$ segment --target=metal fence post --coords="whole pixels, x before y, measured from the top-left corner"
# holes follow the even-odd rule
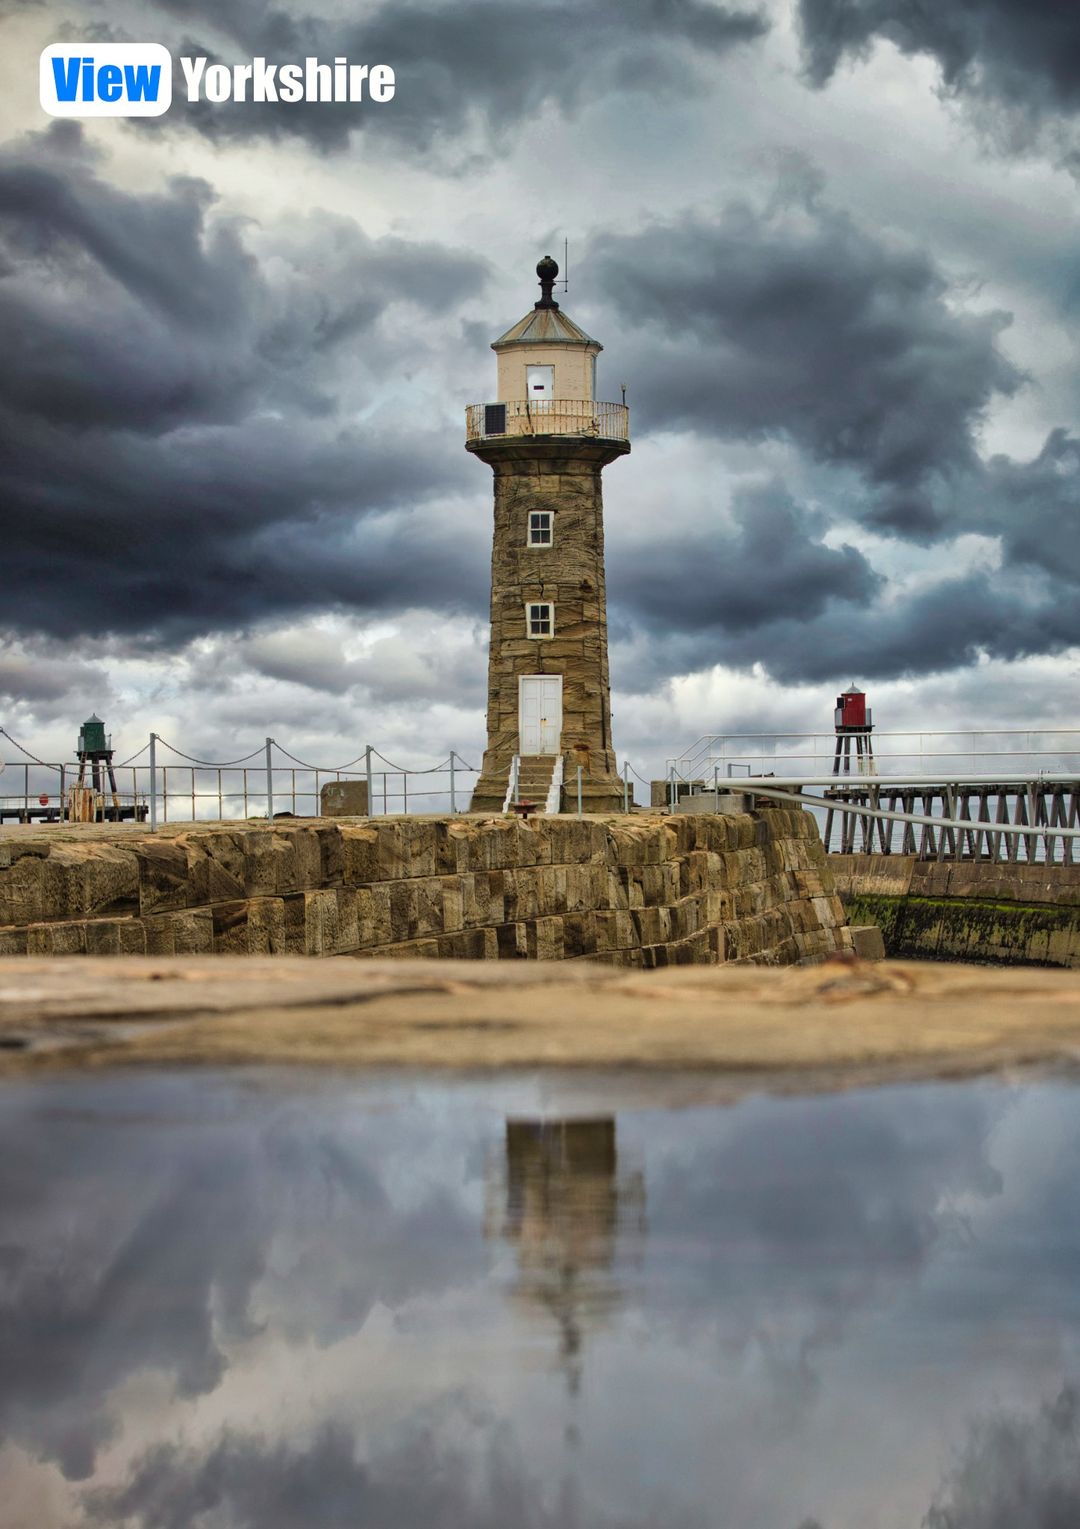
[[[669,810],[674,811],[676,799],[675,770],[674,764],[670,767],[669,780]]]
[[[455,753],[452,749],[449,761],[450,785],[450,809],[452,815],[456,814],[455,779]]]
[[[623,808],[624,814],[629,814],[629,765],[628,761],[624,761],[623,778]]]
[[[272,767],[271,753],[273,740],[268,736],[265,741],[265,757],[267,804],[267,821],[272,821],[274,816],[273,803]]]
[[[577,815],[582,817],[582,783],[583,767],[579,765],[577,768]]]
[[[367,812],[369,816],[374,815],[372,760],[372,746],[368,744],[365,748],[365,760],[367,791]]]
[[[149,743],[149,796],[150,832],[156,832],[157,824],[156,762],[156,750],[157,736],[155,732],[151,732]]]
[[[59,820],[62,824],[65,820],[66,775],[66,767],[62,762],[59,768],[60,786],[60,815]]]
[[[714,812],[718,812],[719,808],[718,765],[714,765]]]

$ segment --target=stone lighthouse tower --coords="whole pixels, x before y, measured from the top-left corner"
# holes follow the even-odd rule
[[[588,812],[622,812],[622,793],[611,736],[601,474],[604,467],[630,450],[626,405],[595,401],[596,358],[602,347],[561,311],[552,294],[559,266],[547,255],[537,265],[542,297],[523,318],[492,344],[498,359],[497,401],[467,408],[467,450],[490,465],[494,474],[494,521],[486,752],[471,805],[472,811],[500,811],[516,798],[556,810],[576,802],[578,767],[582,772],[582,802]]]

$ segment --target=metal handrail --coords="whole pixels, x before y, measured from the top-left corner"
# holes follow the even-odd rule
[[[623,404],[577,399],[500,400],[499,408],[505,409],[505,430],[488,433],[486,429],[488,404],[471,404],[466,409],[466,440],[497,439],[506,436],[542,436],[567,434],[621,441],[629,440],[629,407]]]
[[[1046,823],[1033,824],[934,816],[923,813],[910,813],[866,805],[839,805],[835,800],[800,791],[786,791],[782,785],[774,787],[771,781],[768,787],[755,785],[754,794],[768,797],[773,800],[798,802],[804,805],[837,811],[847,811],[861,819],[865,818],[956,830],[966,833],[990,834],[1032,839],[1037,837],[1074,840],[1080,838],[1080,828]]]
[[[874,764],[879,771],[891,761],[969,759],[974,767],[976,760],[1052,758],[1056,760],[1080,759],[1080,729],[1066,728],[1019,729],[1001,728],[972,730],[916,730],[872,733]],[[783,763],[797,769],[803,764],[832,762],[837,740],[836,732],[738,733],[703,735],[683,755],[670,757],[665,764],[685,780],[715,766]],[[1015,739],[1026,740],[1028,747],[997,746]],[[792,744],[810,745],[803,749],[780,747]],[[955,747],[935,746],[946,740]],[[738,748],[747,744],[764,746]]]
[[[547,814],[552,815],[559,813],[561,805],[561,794],[564,775],[564,758],[561,753],[556,756],[556,760],[553,770],[545,809]]]
[[[502,810],[504,814],[509,812],[515,797],[518,783],[520,766],[520,754],[515,754],[512,758],[509,774],[507,790]]]

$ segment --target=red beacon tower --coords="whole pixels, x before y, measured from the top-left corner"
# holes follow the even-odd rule
[[[833,775],[857,773],[864,775],[875,774],[871,734],[873,730],[872,711],[866,704],[865,694],[853,684],[837,698],[834,716],[836,739]],[[855,771],[852,770],[852,757],[854,753]]]

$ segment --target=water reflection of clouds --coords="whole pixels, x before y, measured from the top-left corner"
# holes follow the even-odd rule
[[[324,1090],[298,1101],[266,1090],[253,1095],[209,1083],[210,1099],[193,1097],[193,1083],[155,1079],[74,1086],[75,1107],[52,1108],[65,1089],[24,1090],[22,1099],[0,1112],[0,1195],[5,1273],[0,1408],[4,1431],[57,1461],[70,1478],[90,1476],[96,1452],[119,1426],[107,1400],[114,1387],[144,1368],[167,1372],[180,1398],[208,1394],[220,1385],[230,1362],[250,1346],[310,1343],[326,1346],[359,1329],[376,1301],[391,1307],[478,1275],[487,1262],[474,1225],[449,1183],[427,1171],[395,1205],[382,1186],[382,1166],[412,1146],[397,1116],[356,1112]]]
[[[213,1529],[284,1524],[630,1526],[651,1523],[790,1529],[814,1519],[827,1529],[915,1529],[934,1502],[933,1529],[999,1529],[970,1515],[977,1481],[988,1481],[986,1425],[971,1435],[965,1477],[948,1471],[967,1429],[995,1395],[1017,1409],[1010,1438],[1051,1459],[1059,1497],[1080,1522],[1080,1491],[1068,1465],[1076,1428],[1039,1409],[1073,1372],[1080,1321],[1080,1124],[1069,1088],[921,1087],[677,1111],[630,1110],[585,1132],[530,1127],[507,1156],[502,1225],[485,1241],[485,1164],[511,1146],[505,1113],[552,1115],[557,1086],[294,1079],[288,1086],[200,1075],[55,1082],[8,1088],[0,1101],[0,1422],[9,1441],[0,1465],[40,1487],[34,1529],[84,1522]],[[577,1396],[568,1397],[557,1368],[567,1323],[528,1321],[524,1307],[563,1314],[570,1262]],[[626,1237],[627,1213],[645,1196],[648,1231]],[[568,1458],[564,1439],[569,1406],[581,1440]],[[539,1342],[556,1363],[531,1363]]]

